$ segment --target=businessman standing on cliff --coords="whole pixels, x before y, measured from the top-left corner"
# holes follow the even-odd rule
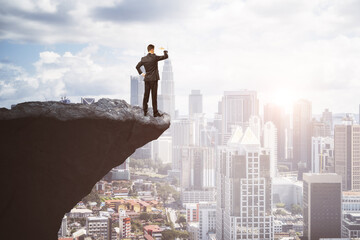
[[[147,46],[148,53],[146,56],[142,57],[140,62],[136,66],[138,73],[144,77],[145,85],[145,89],[144,93],[143,104],[144,116],[148,115],[147,114],[148,108],[148,103],[150,92],[151,90],[152,99],[153,113],[154,117],[160,117],[164,115],[158,112],[157,105],[157,98],[158,80],[160,79],[159,75],[158,66],[158,61],[163,60],[168,58],[168,51],[164,50],[164,56],[158,56],[154,54],[154,45],[151,44]],[[142,72],[140,68],[141,66],[145,66],[145,73]]]

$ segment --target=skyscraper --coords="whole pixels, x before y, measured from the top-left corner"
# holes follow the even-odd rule
[[[293,110],[293,161],[295,169],[300,165],[304,165],[306,169],[300,169],[306,171],[310,169],[311,165],[311,129],[310,125],[312,117],[312,109],[311,102],[302,99],[297,101],[294,105]]]
[[[334,139],[330,137],[312,137],[312,145],[311,166],[311,172],[314,173],[327,173],[334,172]]]
[[[173,74],[171,61],[169,58],[164,61],[164,63],[161,81],[161,95],[159,95],[159,109],[167,113],[171,116],[172,119],[175,119],[175,104],[174,85]]]
[[[203,112],[203,106],[202,95],[200,92],[200,90],[191,90],[191,94],[189,96],[189,116],[190,118],[194,115],[192,114],[201,113]]]
[[[343,125],[335,125],[334,130],[334,142],[335,164],[335,173],[336,173],[342,176],[342,184],[343,190],[353,190],[360,191],[360,129],[360,125],[355,124],[351,121],[344,121]]]
[[[270,166],[269,155],[264,155],[260,148],[260,142],[249,127],[243,132],[238,127],[229,141],[229,145],[220,147],[219,152],[219,159],[217,167],[217,177],[216,181],[217,189],[216,239],[220,240],[237,239],[274,239],[273,225],[273,221],[271,213],[272,193],[271,189]]]
[[[198,239],[201,240],[206,240],[210,239],[209,236],[210,233],[215,233],[216,227],[216,202],[201,202],[198,204],[199,212],[199,228]]]
[[[303,200],[304,226],[303,235],[305,239],[312,240],[318,240],[321,238],[341,238],[342,204],[341,180],[341,176],[333,173],[321,174],[316,174],[304,173]]]
[[[286,122],[287,118],[286,118],[284,109],[278,105],[274,104],[266,104],[264,107],[264,122],[268,122],[269,121],[273,122],[277,130],[277,154],[279,161],[284,161],[286,158],[286,138],[285,134]]]
[[[277,130],[275,125],[270,121],[265,123],[263,133],[263,137],[264,145],[263,143],[264,148],[268,149],[270,153],[270,175],[272,178],[276,176],[278,171],[277,166],[278,159],[277,150],[277,144],[278,146],[277,139]]]
[[[249,120],[251,116],[255,115],[259,115],[259,104],[256,91],[240,90],[242,91],[225,91],[221,103],[221,107],[220,111],[222,116],[222,143],[225,144],[231,135],[234,126],[240,126],[244,127],[248,126]]]
[[[180,119],[176,120],[172,120],[171,126],[172,144],[173,148],[172,153],[173,154],[172,161],[172,169],[175,170],[180,170],[181,168],[181,161],[182,149],[185,145],[186,147],[194,144],[194,123],[188,119]]]
[[[138,106],[142,107],[142,104],[144,92],[144,83],[143,78],[140,74],[140,76],[130,76],[131,93],[130,94],[130,104],[134,106]]]
[[[203,190],[209,188],[215,188],[215,156],[213,148],[188,146],[182,148],[181,159],[181,186],[182,190]]]
[[[332,135],[333,127],[332,112],[329,111],[329,109],[325,109],[322,115],[321,121],[325,124],[325,136],[330,137]]]

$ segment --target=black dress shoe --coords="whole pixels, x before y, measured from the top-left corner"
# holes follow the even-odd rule
[[[147,112],[145,110],[144,112],[144,116],[147,116]]]
[[[161,114],[158,112],[154,114],[154,117],[162,117],[164,115],[162,114]]]

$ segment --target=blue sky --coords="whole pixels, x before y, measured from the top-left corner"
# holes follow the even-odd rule
[[[301,1],[295,0],[256,0],[248,1],[226,0],[173,1],[161,0],[148,1],[132,0],[73,1],[43,0],[20,0],[6,1],[0,0],[1,9],[0,14],[0,107],[7,107],[15,103],[34,100],[58,100],[65,95],[75,102],[79,101],[81,96],[110,97],[129,100],[130,89],[129,76],[138,74],[134,67],[144,53],[147,43],[155,44],[157,53],[161,54],[158,47],[168,47],[174,71],[176,107],[184,115],[187,111],[187,97],[192,89],[200,89],[204,95],[205,111],[211,116],[217,109],[217,104],[224,91],[240,89],[257,90],[261,104],[276,102],[288,108],[296,99],[306,98],[313,102],[313,112],[318,113],[327,108],[334,112],[358,112],[360,81],[360,28],[359,1],[351,0],[336,1],[330,0]]]

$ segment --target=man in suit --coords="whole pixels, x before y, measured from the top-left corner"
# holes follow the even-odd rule
[[[164,56],[158,56],[154,54],[154,45],[151,44],[147,46],[148,53],[146,56],[142,57],[140,62],[136,66],[138,73],[144,77],[145,85],[145,89],[144,93],[143,104],[144,116],[148,115],[147,114],[148,106],[149,95],[151,90],[152,99],[153,113],[154,117],[160,117],[163,115],[158,112],[157,105],[157,98],[158,80],[160,79],[159,75],[158,66],[158,61],[163,60],[168,58],[168,51],[164,50]],[[140,70],[141,66],[144,66],[146,72],[144,73]]]

